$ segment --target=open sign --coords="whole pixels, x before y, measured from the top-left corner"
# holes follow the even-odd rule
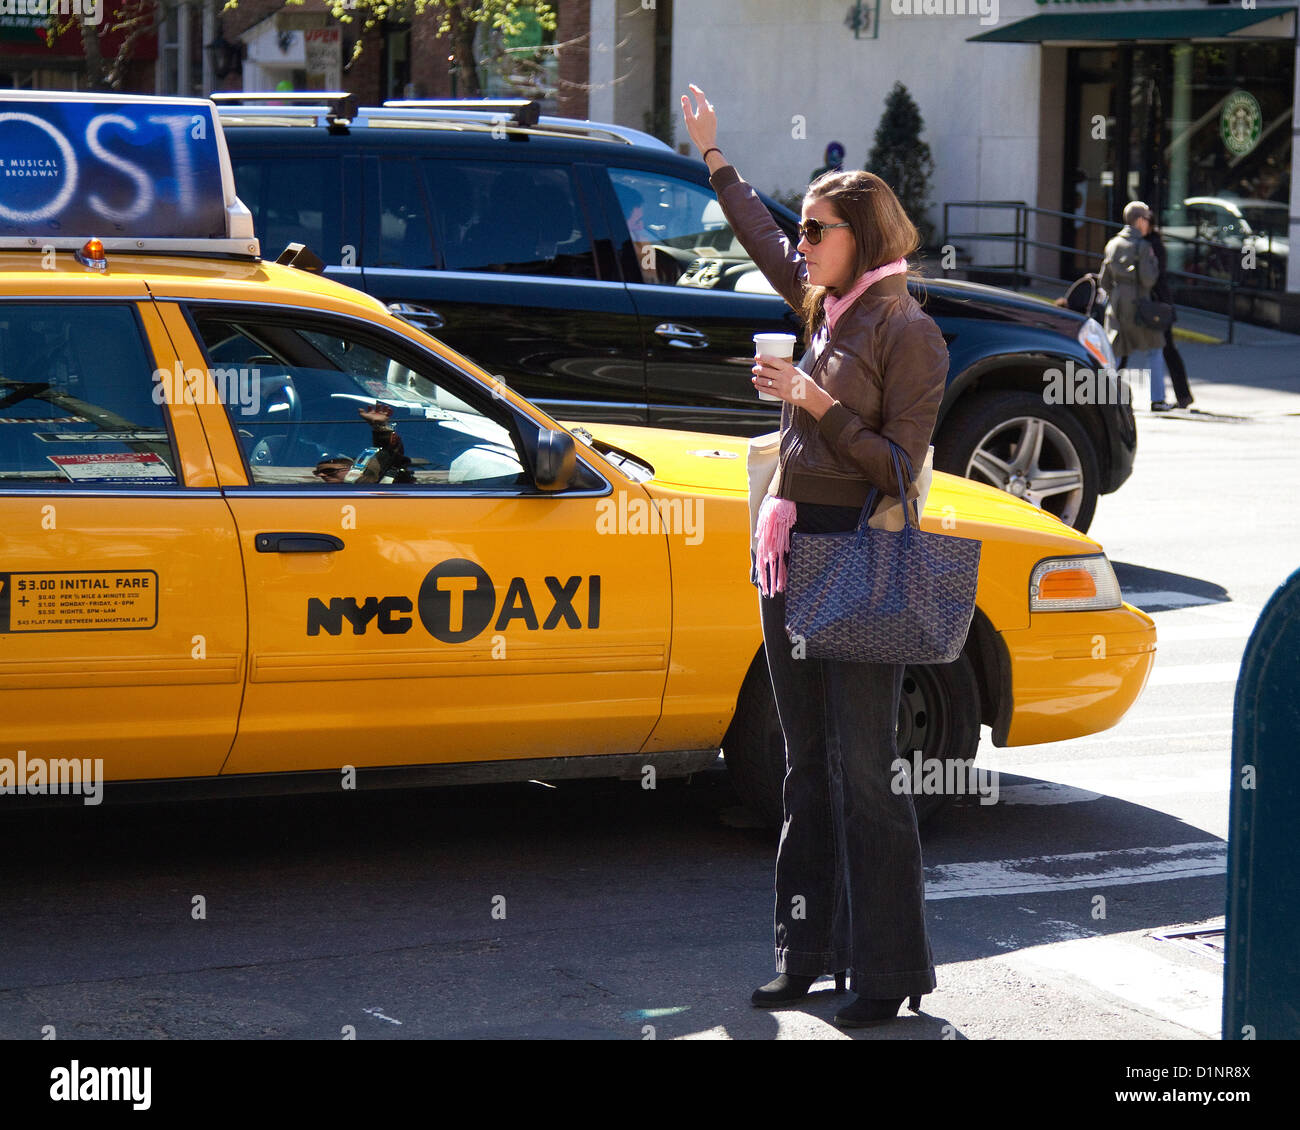
[[[0,236],[53,237],[96,234],[108,237],[225,238],[227,222],[219,128],[209,105],[199,101],[0,98]]]

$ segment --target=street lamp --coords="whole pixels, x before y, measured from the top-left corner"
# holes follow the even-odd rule
[[[213,71],[217,78],[223,78],[242,67],[244,48],[242,43],[227,41],[219,30],[216,37],[212,42],[203,45],[209,55]]]

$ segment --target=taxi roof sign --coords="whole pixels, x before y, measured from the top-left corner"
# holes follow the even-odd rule
[[[0,248],[78,248],[91,236],[100,238],[107,251],[151,251],[258,256],[251,214],[237,198],[226,140],[214,104],[206,99],[56,92],[0,91]]]

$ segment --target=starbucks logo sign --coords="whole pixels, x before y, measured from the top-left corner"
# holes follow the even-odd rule
[[[1220,124],[1222,141],[1229,152],[1239,156],[1249,153],[1255,146],[1260,138],[1262,126],[1262,111],[1256,98],[1246,91],[1238,90],[1230,94],[1224,101]]]

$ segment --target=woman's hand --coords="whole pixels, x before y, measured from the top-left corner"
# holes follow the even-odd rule
[[[834,402],[833,398],[801,370],[789,361],[756,355],[752,380],[756,390],[776,396],[794,406],[803,408],[816,419],[820,419]]]
[[[700,88],[693,84],[689,84],[696,97],[696,108],[692,109],[690,95],[683,95],[681,100],[686,129],[701,156],[708,149],[716,146],[717,130],[717,119],[713,108]]]

